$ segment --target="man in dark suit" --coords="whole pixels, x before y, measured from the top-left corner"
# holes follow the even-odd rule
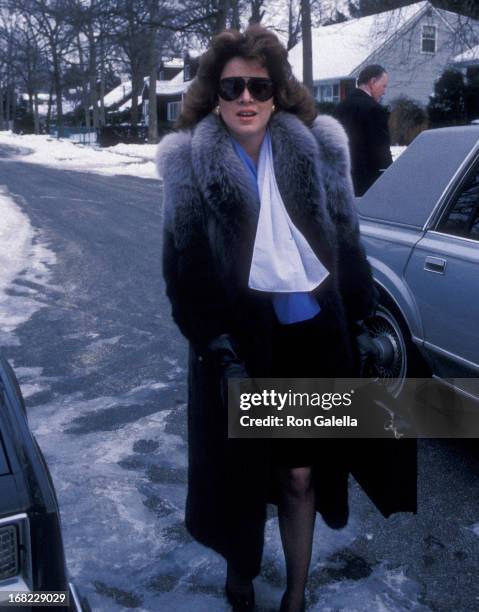
[[[384,68],[378,65],[369,65],[360,72],[357,82],[357,87],[337,107],[335,113],[336,117],[342,124],[348,135],[351,155],[353,184],[356,196],[362,196],[380,175],[382,170],[388,167],[392,162],[388,124],[388,112],[379,102],[386,90],[388,82],[388,75]]]

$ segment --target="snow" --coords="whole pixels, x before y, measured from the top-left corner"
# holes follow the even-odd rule
[[[119,112],[122,112],[132,107],[132,99],[131,97],[123,103],[118,109]],[[138,95],[137,100],[137,104],[139,107],[142,103],[142,97]]]
[[[40,303],[34,300],[34,291],[29,289],[24,282],[20,287],[14,282],[21,277],[23,281],[37,284],[41,283],[46,284],[49,274],[49,269],[56,261],[54,253],[39,238],[39,234],[33,228],[28,218],[23,212],[4,185],[0,185],[0,207],[2,212],[0,226],[0,345],[5,346],[18,343],[13,333],[16,327],[30,318],[33,313],[41,307]],[[21,291],[22,300],[17,299]]]
[[[113,89],[104,96],[104,105],[106,109],[114,105],[119,103],[131,94],[132,86],[131,81],[123,81],[122,83]]]
[[[456,64],[467,63],[479,63],[479,44],[458,55],[453,58],[452,63]]]
[[[405,146],[397,146],[397,145],[391,147],[391,152],[393,160],[394,161],[405,151],[407,147]]]
[[[18,135],[11,132],[1,131],[0,136],[0,143],[20,149],[19,153],[2,161],[6,163],[10,161],[21,161],[44,165],[48,167],[95,173],[109,176],[121,174],[144,178],[157,179],[154,159],[157,146],[152,144],[136,145],[129,145],[121,144],[111,147],[102,149],[72,142],[67,139],[55,139],[46,135]],[[28,155],[24,155],[27,148]]]
[[[312,38],[313,50],[313,81],[349,77],[374,51],[409,21],[415,17],[428,3],[424,1],[415,4],[391,11],[356,19],[333,25],[320,27],[314,30]],[[294,75],[302,82],[302,42],[289,51],[289,60],[293,68]]]
[[[170,58],[172,59],[163,61],[162,66],[166,68],[183,68],[184,62],[185,61],[181,58]]]
[[[32,228],[28,222],[28,218],[23,215],[16,204],[12,201],[8,194],[8,190],[4,185],[0,185],[0,205],[2,212],[2,223],[0,226],[0,243],[2,246],[0,253],[0,288],[6,287],[21,269],[21,262],[24,260],[25,250],[31,242],[32,238]]]
[[[157,94],[171,95],[176,94],[180,94],[186,91],[190,84],[191,84],[192,80],[184,81],[184,72],[180,71],[176,76],[169,80],[163,81],[158,80],[156,84],[156,90]]]

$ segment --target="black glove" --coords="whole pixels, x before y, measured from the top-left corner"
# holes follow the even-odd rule
[[[233,378],[250,378],[243,361],[239,357],[232,337],[228,334],[222,334],[208,343],[207,347],[210,352],[213,353],[221,370],[221,395],[224,406],[227,406],[228,400],[228,379]]]
[[[374,362],[379,360],[381,356],[379,348],[371,335],[364,322],[360,321],[356,323],[356,338],[359,356],[360,366],[360,374],[363,375],[368,361]]]

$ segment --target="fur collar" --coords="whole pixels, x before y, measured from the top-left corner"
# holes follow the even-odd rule
[[[157,158],[159,174],[164,176],[165,204],[165,220],[175,217],[178,230],[182,235],[193,227],[193,219],[205,211],[210,241],[221,241],[224,247],[220,249],[222,253],[234,243],[245,242],[247,255],[252,248],[259,211],[258,195],[243,164],[234,150],[228,131],[220,118],[210,112],[191,132],[179,132],[166,136],[159,145]],[[326,267],[335,265],[332,259],[336,250],[336,230],[331,219],[337,201],[336,194],[344,188],[345,180],[350,182],[348,144],[344,131],[336,120],[327,116],[319,116],[311,129],[294,115],[281,111],[273,116],[270,123],[276,179],[285,205],[292,220],[313,247]],[[204,209],[193,203],[195,190],[199,190]],[[175,197],[167,197],[170,190],[175,193]]]
[[[232,209],[241,201],[245,207],[245,213],[256,216],[259,209],[259,203],[257,193],[243,164],[234,150],[230,136],[222,120],[214,114],[210,114],[201,121],[193,132],[191,144],[193,169],[207,203],[214,208],[219,203],[218,198],[211,197],[219,188],[226,197],[221,199],[221,211],[215,210],[216,215],[235,215],[239,211]],[[318,153],[318,146],[310,130],[294,115],[280,111],[272,117],[269,127],[271,131],[275,169],[278,183],[291,184],[291,173],[297,170],[297,164],[302,165]],[[293,207],[300,202],[290,202]],[[293,158],[296,164],[290,164]]]
[[[214,211],[221,216],[225,214],[238,214],[237,205],[240,200],[245,213],[256,216],[259,205],[257,194],[243,165],[233,149],[230,137],[221,119],[212,113],[202,119],[192,132],[176,132],[164,137],[158,146],[157,157],[158,174],[168,182],[189,183],[196,179],[205,201],[214,207],[218,202],[218,190],[230,199],[223,198],[222,211]],[[297,181],[299,174],[309,182],[319,180],[331,189],[345,181],[349,181],[350,168],[347,137],[341,125],[332,116],[318,115],[311,130],[294,115],[282,111],[275,114],[270,121],[276,177],[283,197]],[[303,197],[298,200],[286,196],[288,209],[294,210],[306,203]],[[311,170],[312,160],[315,169],[305,178],[305,171]]]

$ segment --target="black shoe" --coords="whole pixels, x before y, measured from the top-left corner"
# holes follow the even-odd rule
[[[228,582],[226,582],[225,587],[225,591],[226,597],[232,608],[232,612],[253,612],[255,608],[255,594],[253,585],[252,583],[250,589],[248,593],[236,591],[228,586]]]

